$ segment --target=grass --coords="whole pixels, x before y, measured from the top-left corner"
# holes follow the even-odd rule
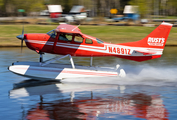
[[[90,35],[98,38],[106,42],[117,43],[130,42],[139,40],[143,38],[148,35],[148,34],[152,31],[157,27],[151,27],[133,26],[80,26],[79,28],[81,29],[82,33]],[[0,25],[0,46],[20,46],[20,40],[17,39],[16,36],[21,34],[23,25]],[[57,27],[57,25],[24,25],[25,34],[26,33],[45,33]],[[177,45],[177,41],[176,39],[177,33],[177,29],[176,27],[172,27],[171,31],[168,38],[166,45]]]

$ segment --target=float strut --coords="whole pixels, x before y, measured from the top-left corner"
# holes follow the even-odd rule
[[[69,56],[71,64],[73,69],[75,69],[75,66],[72,58],[70,54],[68,54],[66,55],[61,57],[61,56],[56,57],[45,61],[44,62],[40,62],[40,65],[43,66],[50,64],[50,63],[55,61],[58,60],[59,60],[68,56]]]
[[[43,62],[43,57],[41,53],[40,56],[40,62]]]
[[[39,58],[40,65],[41,67],[43,60],[43,56],[41,52],[40,54],[40,60]]]

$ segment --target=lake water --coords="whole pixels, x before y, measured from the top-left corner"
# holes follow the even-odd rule
[[[63,120],[70,119],[103,120],[105,119],[118,120],[145,120],[143,119],[151,120],[176,120],[177,116],[177,47],[165,47],[164,55],[161,58],[141,63],[112,57],[94,58],[94,65],[101,66],[115,66],[116,64],[120,64],[127,74],[126,78],[111,77],[95,78],[64,79],[61,83],[57,82],[47,83],[41,85],[29,86],[24,86],[18,89],[14,86],[27,80],[31,82],[29,79],[9,72],[7,68],[14,62],[19,61],[38,61],[39,55],[32,51],[24,47],[22,54],[19,48],[0,48],[0,118],[4,120],[25,120],[23,119],[36,120]],[[76,58],[73,60],[77,63],[85,65],[89,65],[89,58]],[[45,54],[44,59],[52,58],[55,55]],[[70,62],[67,60],[60,61],[64,63]]]

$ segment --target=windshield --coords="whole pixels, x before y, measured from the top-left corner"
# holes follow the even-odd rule
[[[97,38],[96,37],[97,43],[104,43],[104,42]]]
[[[57,37],[56,36],[56,33],[54,28],[53,30],[52,30],[48,32],[46,33],[53,38]]]

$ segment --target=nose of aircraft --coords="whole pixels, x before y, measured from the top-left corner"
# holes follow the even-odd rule
[[[24,39],[24,35],[22,34],[15,37],[19,38],[17,39],[23,40]]]

